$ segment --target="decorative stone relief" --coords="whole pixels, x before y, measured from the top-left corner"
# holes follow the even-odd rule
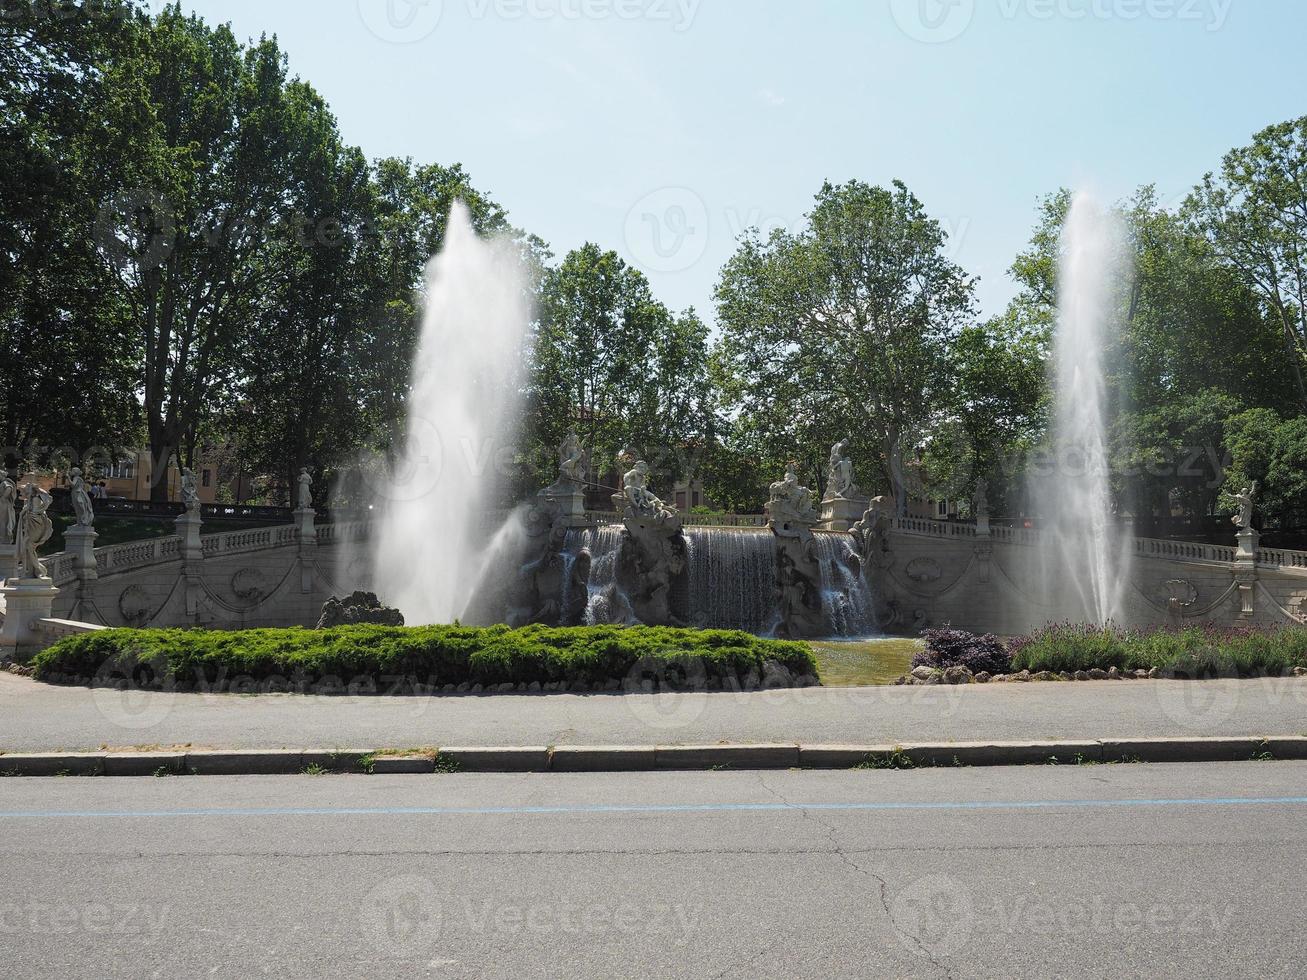
[[[927,584],[939,580],[942,575],[942,569],[940,565],[935,559],[927,557],[919,557],[909,561],[904,570],[907,577],[918,583]]]
[[[153,614],[150,596],[142,586],[134,584],[124,589],[118,597],[117,605],[119,613],[126,624],[138,628],[144,626],[149,620]]]
[[[1198,591],[1190,581],[1183,579],[1172,579],[1166,581],[1163,587],[1168,606],[1172,608],[1187,608],[1195,604],[1198,598]]]
[[[262,600],[265,596],[265,577],[257,568],[245,567],[235,571],[230,581],[231,589],[236,598],[244,601],[256,603]]]

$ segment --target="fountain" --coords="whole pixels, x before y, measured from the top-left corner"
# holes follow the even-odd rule
[[[467,208],[459,201],[449,213],[444,245],[427,267],[424,314],[407,407],[406,439],[397,465],[377,491],[378,500],[373,539],[373,580],[377,591],[413,625],[449,622],[465,614],[486,562],[503,549],[488,547],[492,535],[482,519],[483,510],[496,498],[496,459],[508,445],[520,413],[516,380],[528,319],[518,251],[508,239],[481,240],[473,229]],[[498,537],[513,538],[513,531],[501,529]]]
[[[1128,531],[1115,529],[1112,512],[1107,430],[1107,396],[1104,374],[1104,356],[1117,328],[1116,291],[1124,280],[1124,236],[1118,219],[1082,191],[1074,197],[1063,228],[1058,281],[1058,310],[1054,344],[1055,396],[1051,473],[1035,483],[1035,500],[1045,528],[1040,554],[1040,580],[1044,585],[1046,602],[1062,617],[1097,623],[1125,619],[1124,591],[1128,578]]]

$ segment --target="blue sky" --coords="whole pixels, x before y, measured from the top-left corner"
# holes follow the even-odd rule
[[[276,33],[295,72],[313,83],[334,107],[344,136],[372,157],[395,155],[467,167],[475,184],[507,208],[514,222],[547,240],[559,256],[588,239],[616,250],[647,273],[659,298],[677,309],[692,305],[711,320],[713,284],[740,231],[748,225],[797,227],[823,180],[904,181],[951,233],[953,258],[979,277],[983,313],[999,312],[1014,290],[1005,271],[1030,234],[1039,197],[1061,186],[1088,186],[1107,198],[1124,196],[1140,183],[1155,182],[1164,200],[1177,201],[1227,151],[1267,124],[1307,114],[1307,3],[1297,0],[610,0],[183,0],[209,21],[229,21],[240,39]]]

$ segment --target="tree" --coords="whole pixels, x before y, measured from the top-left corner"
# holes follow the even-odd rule
[[[926,428],[947,396],[949,343],[972,313],[974,281],[947,257],[947,234],[900,181],[888,189],[853,181],[842,185],[824,184],[808,217],[808,227],[800,232],[774,231],[766,241],[748,232],[723,270],[716,291],[722,338],[718,353],[730,376],[728,392],[735,411],[756,434],[754,441],[773,459],[802,457],[815,478],[831,442],[851,435],[863,464],[874,463],[902,509],[905,503],[902,458],[905,440]]]
[[[550,454],[570,430],[575,430],[601,472],[626,446],[638,447],[663,478],[684,476],[693,465],[692,455],[714,436],[708,375],[708,330],[692,309],[676,316],[653,297],[646,278],[611,252],[587,242],[545,273],[541,289],[529,392],[533,443]]]
[[[1258,291],[1279,326],[1285,355],[1293,375],[1301,408],[1307,408],[1307,380],[1303,377],[1307,356],[1307,115],[1271,126],[1256,134],[1251,145],[1231,150],[1224,158],[1219,177],[1209,173],[1186,202],[1186,215],[1224,261]]]
[[[97,207],[114,154],[87,150],[90,143],[106,144],[112,136],[98,107],[109,93],[99,64],[130,46],[137,18],[129,5],[109,3],[66,4],[40,0],[7,8],[0,20],[0,170],[6,177],[0,184],[0,346],[7,354],[0,362],[0,441],[6,447],[0,465],[50,463],[55,448],[72,463],[87,455],[113,454],[138,438],[139,414],[133,394],[134,342],[127,316],[98,260],[92,233]]]
[[[143,351],[142,395],[153,465],[152,500],[167,497],[166,471],[173,454],[189,463],[203,423],[236,393],[240,355],[261,298],[277,274],[269,258],[275,236],[285,229],[287,191],[295,179],[295,151],[303,142],[296,128],[308,119],[286,83],[286,62],[275,42],[266,38],[244,50],[226,27],[210,28],[175,5],[164,8],[127,56],[109,61],[105,68],[106,88],[115,94],[106,107],[120,140],[132,149],[131,166],[125,169],[102,228],[105,261],[117,274],[121,295],[139,329]]]

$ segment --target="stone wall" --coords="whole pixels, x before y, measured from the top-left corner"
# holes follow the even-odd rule
[[[369,531],[365,523],[312,526],[291,525],[201,536],[199,553],[187,555],[182,538],[173,536],[94,549],[95,568],[79,568],[74,555],[52,555],[46,564],[58,591],[51,613],[53,618],[111,626],[161,627],[206,626],[229,628],[314,625],[328,596],[347,594],[363,583],[359,557]]]
[[[906,518],[895,520],[888,534],[888,550],[867,567],[879,605],[894,631],[911,631],[926,626],[949,624],[972,630],[1011,634],[1064,617],[1065,612],[1039,602],[1038,532],[996,526],[987,537],[974,526]],[[1264,625],[1304,621],[1307,598],[1307,553],[1257,549],[1254,560],[1241,559],[1234,547],[1135,538],[1125,591],[1126,620],[1140,624],[1223,623]]]

